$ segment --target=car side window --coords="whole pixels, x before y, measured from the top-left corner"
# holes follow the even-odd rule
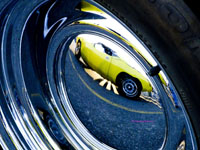
[[[112,56],[112,52],[109,48],[105,47],[104,50],[105,53],[111,56]]]
[[[95,46],[94,47],[99,51],[103,53],[105,53],[111,56],[112,56],[112,50],[107,47],[101,43],[97,43],[93,45]]]
[[[112,50],[103,44],[102,45],[103,49],[104,47],[104,52],[109,55],[112,56]]]
[[[103,53],[106,53],[107,55],[112,56],[118,57],[117,52],[114,51],[109,48],[103,44],[101,43],[95,43],[94,46],[97,50]]]
[[[117,53],[118,52],[116,52],[112,50],[112,56],[117,57],[119,57]]]
[[[94,44],[95,49],[96,49],[101,52],[104,53],[104,47],[101,45],[103,44],[97,43]]]

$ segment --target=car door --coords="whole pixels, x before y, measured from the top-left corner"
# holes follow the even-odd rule
[[[88,63],[91,68],[105,78],[107,78],[107,76],[110,65],[112,57],[112,51],[107,47],[103,44],[101,43],[95,43],[93,46],[94,48],[90,50]]]

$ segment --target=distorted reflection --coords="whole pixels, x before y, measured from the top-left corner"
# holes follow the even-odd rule
[[[106,18],[107,19],[100,19],[102,18],[96,19],[84,19],[79,21],[79,23],[83,24],[87,24],[92,25],[99,26],[102,28],[113,31],[116,35],[132,47],[133,47],[135,51],[136,51],[144,57],[152,66],[156,66],[157,64],[153,57],[147,52],[145,48],[137,38],[129,31],[125,28],[124,27],[120,22],[103,11],[94,6],[89,3],[85,1],[82,1],[81,4],[81,11],[86,12],[93,13]]]
[[[112,86],[116,92],[114,92],[119,94],[129,98],[138,98],[141,94],[143,92],[149,93],[153,91],[152,87],[144,72],[134,58],[127,53],[119,46],[106,39],[92,35],[84,34],[77,37],[76,40],[75,56],[79,59],[81,58],[82,62],[91,69],[104,79],[100,84],[106,83],[106,79],[109,86],[110,84],[109,90]]]
[[[80,34],[71,43],[66,58],[66,70],[70,70],[65,73],[68,97],[74,110],[81,121],[88,130],[100,141],[114,148],[121,149],[132,149],[138,146],[148,150],[152,143],[142,146],[141,138],[146,141],[154,141],[154,147],[157,149],[161,147],[165,136],[165,132],[166,124],[164,112],[158,92],[151,82],[147,74],[133,54],[128,51],[125,47],[110,39],[98,35],[88,34]]]

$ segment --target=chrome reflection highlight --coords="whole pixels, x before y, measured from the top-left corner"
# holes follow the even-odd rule
[[[0,136],[0,144],[5,149],[82,149],[86,150],[91,149],[97,149],[101,150],[108,149],[145,149],[151,147],[154,149],[196,149],[196,144],[192,128],[185,110],[176,90],[165,71],[141,40],[118,19],[105,9],[93,1],[89,0],[78,1],[65,1],[64,3],[43,1],[31,2],[25,0],[14,3],[9,9],[8,15],[4,15],[5,23],[1,34],[1,55],[0,78],[1,88],[0,95],[5,100],[0,102],[0,119],[6,136]],[[17,12],[17,9],[22,9],[24,13],[20,16]],[[159,71],[151,72],[155,67],[159,67]],[[59,15],[55,15],[55,10],[60,11]],[[58,6],[63,8],[58,10]]]

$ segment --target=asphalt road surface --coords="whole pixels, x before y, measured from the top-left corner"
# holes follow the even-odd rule
[[[84,65],[78,60],[77,60],[72,51],[69,51],[66,60],[66,73],[65,71],[67,89],[68,95],[71,103],[77,115],[81,121],[85,126],[97,139],[106,144],[114,148],[125,150],[135,149],[159,149],[162,145],[165,135],[166,122],[164,112],[161,106],[150,101],[141,98],[137,100],[132,100],[116,94],[111,90],[107,90],[105,86],[100,86],[99,84],[100,80],[95,80],[85,71],[86,69]]]

